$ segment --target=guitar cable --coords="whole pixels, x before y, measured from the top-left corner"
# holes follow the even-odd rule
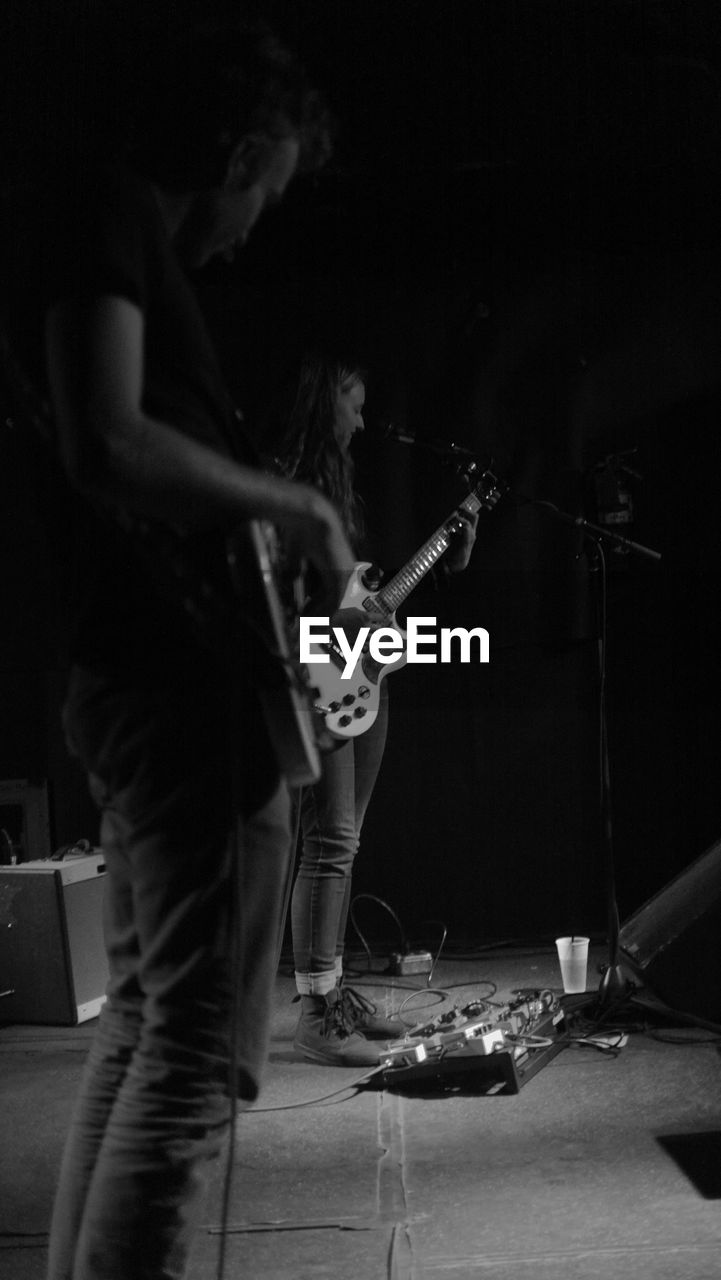
[[[230,862],[229,872],[230,906],[228,925],[230,931],[229,960],[231,967],[231,994],[229,1030],[228,1085],[230,1110],[228,1143],[221,1195],[218,1256],[216,1262],[216,1280],[224,1280],[231,1190],[236,1148],[236,1129],[238,1116],[237,1085],[238,1058],[237,1043],[239,1026],[241,987],[240,976],[241,934],[242,926],[240,870],[241,842],[239,836],[239,811],[236,770],[232,767],[231,786],[232,808],[232,831],[228,842]]]
[[[355,904],[363,900],[374,901],[389,913],[398,927],[401,947],[405,953],[408,949],[408,944],[404,928],[398,916],[388,903],[375,895],[368,893],[362,893],[354,896],[351,902],[349,916],[354,929],[368,958],[369,970],[372,965],[372,953],[368,944],[358,925],[355,915]]]
[[[426,984],[427,988],[431,987],[433,976],[448,935],[448,929],[445,923],[441,920],[432,919],[421,922],[426,925],[438,925],[442,930],[441,939],[434,957],[432,959],[431,967],[427,975]]]
[[[230,1099],[230,1128],[221,1198],[218,1255],[216,1265],[216,1280],[224,1280],[233,1171],[237,1146],[237,1127],[239,1112],[237,1094],[238,1060],[238,1035],[242,994],[240,975],[241,939],[243,931],[242,899],[240,869],[243,843],[239,837],[240,811],[236,772],[233,768],[231,785],[233,821],[232,835],[229,842],[230,856],[229,882],[231,907],[229,924],[231,931],[229,961],[231,965],[231,1003],[229,1033],[228,1083]],[[300,819],[300,793],[291,794],[291,805],[289,815],[290,837],[287,867],[280,912],[275,958],[275,973],[278,970],[292,882]],[[340,1093],[362,1082],[358,1081],[336,1092]],[[258,1110],[272,1110],[277,1108],[262,1108]]]
[[[386,910],[394,920],[398,928],[401,950],[400,957],[413,955],[413,951],[400,918],[387,902],[373,894],[363,893],[357,895],[352,899],[349,912],[350,920],[367,956],[369,970],[371,970],[373,957],[369,946],[357,922],[355,914],[355,904],[365,899],[375,902]],[[426,987],[430,989],[436,967],[448,935],[448,928],[442,920],[431,919],[421,923],[428,925],[432,924],[440,926],[442,934],[435,956],[431,956],[431,962],[426,978]]]

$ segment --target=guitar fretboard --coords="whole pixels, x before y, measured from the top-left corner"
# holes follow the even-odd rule
[[[450,545],[452,534],[453,517],[450,517],[437,529],[412,558],[378,593],[377,599],[383,609],[389,613],[395,611],[430,570]],[[473,492],[458,505],[469,514],[473,514],[480,509],[483,504]]]

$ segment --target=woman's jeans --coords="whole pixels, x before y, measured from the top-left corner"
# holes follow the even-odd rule
[[[351,892],[351,876],[363,822],[381,764],[387,734],[388,714],[386,682],[381,685],[381,696],[378,716],[370,729],[324,757],[322,775],[315,785],[303,789],[299,799],[302,837],[301,857],[292,895],[291,916],[294,962],[298,990],[303,994],[327,994],[335,985],[340,972]]]
[[[238,812],[238,767],[247,782],[247,763],[234,766],[227,750],[227,736],[214,711],[200,700],[115,687],[101,676],[75,672],[65,713],[67,737],[88,768],[94,795],[102,809],[101,843],[106,863],[104,919],[111,977],[64,1153],[50,1236],[49,1280],[152,1280],[183,1277],[209,1163],[220,1152],[230,1119],[230,1027],[235,1022],[233,1086],[243,1098],[255,1098],[267,1044],[270,991],[275,974],[280,907],[289,854],[288,797],[272,775],[257,783],[264,803],[253,812],[246,787],[245,813]]]

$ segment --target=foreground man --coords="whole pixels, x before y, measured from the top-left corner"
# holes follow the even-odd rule
[[[79,624],[64,720],[68,742],[83,762],[102,813],[101,840],[106,859],[106,933],[111,979],[64,1154],[51,1231],[50,1280],[140,1280],[183,1276],[208,1162],[219,1153],[230,1119],[229,1079],[244,1099],[255,1098],[264,1055],[280,905],[289,854],[287,797],[257,704],[253,669],[236,669],[198,641],[172,591],[165,598],[137,538],[138,526],[158,524],[211,547],[246,518],[267,517],[284,529],[319,572],[332,611],[354,560],[333,506],[310,487],[264,475],[238,453],[237,422],[181,259],[196,265],[241,246],[266,207],[280,200],[293,175],[328,144],[321,112],[294,59],[265,37],[225,33],[191,35],[168,45],[152,108],[135,128],[131,145],[118,160],[68,171],[64,195],[54,192],[45,284],[46,364],[59,456],[78,497],[76,577],[80,588]],[[180,574],[179,598],[191,590]]]

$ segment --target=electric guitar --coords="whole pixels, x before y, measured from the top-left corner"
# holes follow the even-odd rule
[[[371,562],[360,562],[355,566],[347,585],[337,614],[329,622],[341,622],[347,641],[354,642],[354,634],[362,624],[393,628],[404,643],[407,635],[396,623],[396,611],[448,548],[454,533],[459,527],[458,510],[473,514],[484,508],[491,511],[503,494],[496,477],[487,469],[451,515],[441,524],[403,568],[379,590],[371,579]],[[348,660],[332,637],[328,643],[309,640],[307,665],[310,684],[316,689],[315,706],[333,739],[348,740],[367,732],[377,717],[380,699],[380,683],[387,673],[399,670],[407,661],[406,645],[391,662],[386,664],[376,661],[370,651],[371,630],[352,673],[348,678],[341,678]],[[322,655],[325,661],[313,661]]]
[[[290,578],[283,565],[283,557],[276,529],[269,521],[252,520],[227,540],[226,555],[231,580],[237,600],[246,602],[243,624],[246,634],[250,627],[261,642],[255,651],[258,696],[263,710],[266,727],[282,773],[291,787],[298,787],[316,782],[321,772],[321,752],[332,749],[335,745],[314,705],[314,694],[308,669],[294,658],[297,648],[298,615],[305,590],[302,574],[296,573]]]
[[[336,747],[315,707],[307,668],[297,660],[298,615],[305,588],[302,572],[289,571],[276,527],[269,521],[256,519],[243,522],[229,535],[188,535],[122,514],[117,515],[161,594],[173,605],[181,607],[190,628],[200,644],[223,663],[229,699],[233,698],[236,677],[241,689],[250,684],[256,692],[280,772],[292,788],[316,782],[321,772],[320,753]]]
[[[335,747],[320,715],[316,712],[307,670],[297,660],[297,618],[303,579],[286,571],[276,531],[270,522],[255,520],[245,522],[227,538],[191,536],[153,522],[134,518],[120,510],[104,507],[96,513],[119,526],[126,532],[158,590],[170,603],[181,608],[198,642],[224,661],[226,671],[244,671],[257,692],[279,768],[290,786],[298,787],[316,781],[321,774],[320,751]],[[30,425],[49,451],[54,454],[56,446],[51,407],[22,368],[10,346],[4,326],[0,322],[0,368],[13,416]]]

